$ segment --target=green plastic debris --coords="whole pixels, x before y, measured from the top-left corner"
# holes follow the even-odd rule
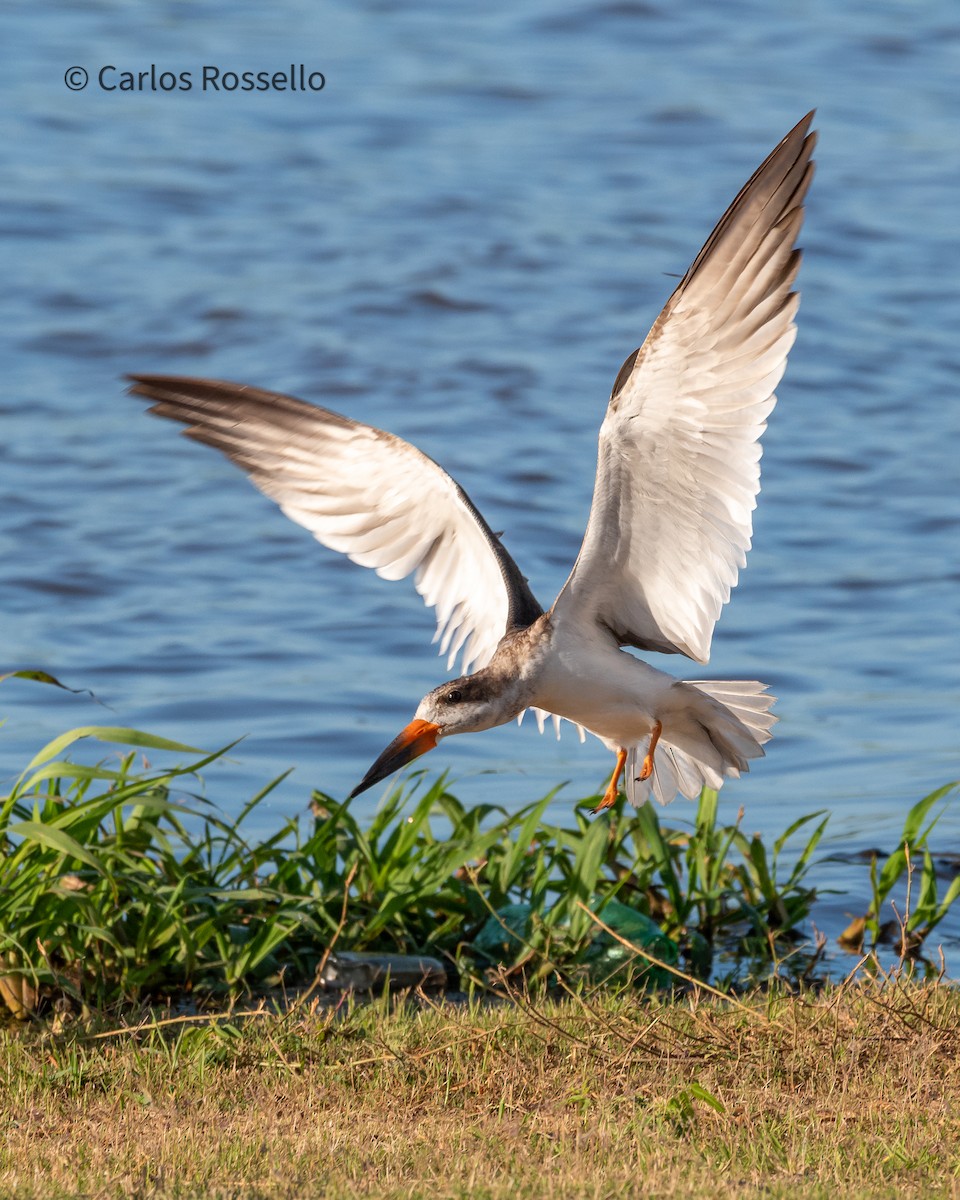
[[[473,941],[473,949],[494,961],[501,961],[505,956],[514,957],[519,946],[528,936],[532,911],[531,905],[524,903],[503,905],[495,914],[489,917]]]
[[[603,903],[595,897],[590,908],[623,942],[598,927],[585,959],[592,977],[599,981],[613,978],[627,973],[653,987],[671,987],[675,978],[669,971],[649,962],[629,947],[645,951],[667,965],[676,966],[679,959],[679,949],[676,943],[666,936],[654,921],[642,913],[614,899]],[[516,903],[503,906],[488,918],[473,942],[473,950],[493,962],[512,960],[523,942],[528,938],[533,910],[530,904]]]
[[[679,959],[679,949],[676,943],[664,934],[656,923],[646,915],[612,898],[601,906],[596,900],[590,907],[610,929],[631,946],[644,951],[669,966],[676,966]],[[599,930],[587,958],[594,979],[605,979],[618,974],[627,967],[651,987],[670,987],[676,979],[669,971],[651,963],[603,930]]]

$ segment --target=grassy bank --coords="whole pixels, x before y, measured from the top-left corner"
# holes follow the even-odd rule
[[[493,1007],[439,1006],[391,1011],[383,1002],[350,1011],[303,1010],[198,1024],[176,1023],[99,1036],[77,1032],[53,1039],[34,1031],[0,1039],[0,1195],[26,1200],[67,1196],[292,1200],[307,1197],[609,1197],[621,1195],[743,1197],[928,1197],[957,1195],[960,1167],[960,994],[943,984],[905,984],[889,979],[844,985],[809,997],[764,995],[733,1002],[695,995],[677,999],[599,993],[554,1000],[517,995],[512,1004]]]

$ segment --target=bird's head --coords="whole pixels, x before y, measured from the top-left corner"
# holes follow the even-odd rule
[[[516,702],[517,685],[503,687],[501,680],[488,669],[450,681],[431,691],[421,700],[414,718],[386,748],[372,765],[361,782],[351,793],[349,799],[363,792],[413,760],[435,747],[439,739],[461,733],[477,732],[505,723],[517,715],[526,705]]]

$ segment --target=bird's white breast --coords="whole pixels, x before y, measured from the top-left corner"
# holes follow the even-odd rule
[[[562,625],[555,629],[537,664],[532,703],[538,707],[561,716],[586,728],[613,749],[635,745],[647,738],[669,691],[675,682],[672,677],[618,648],[609,636],[598,628],[571,630]]]

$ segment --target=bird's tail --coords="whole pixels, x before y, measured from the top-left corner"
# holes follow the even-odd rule
[[[657,715],[662,724],[662,732],[654,752],[652,773],[645,781],[638,778],[649,743],[629,748],[626,769],[626,791],[631,804],[640,807],[652,794],[660,804],[667,804],[679,793],[690,799],[696,798],[704,785],[719,789],[725,777],[737,777],[749,769],[749,760],[763,756],[763,744],[772,738],[771,727],[778,719],[769,711],[777,699],[767,693],[766,685],[753,681],[677,682],[670,690],[668,704]]]

